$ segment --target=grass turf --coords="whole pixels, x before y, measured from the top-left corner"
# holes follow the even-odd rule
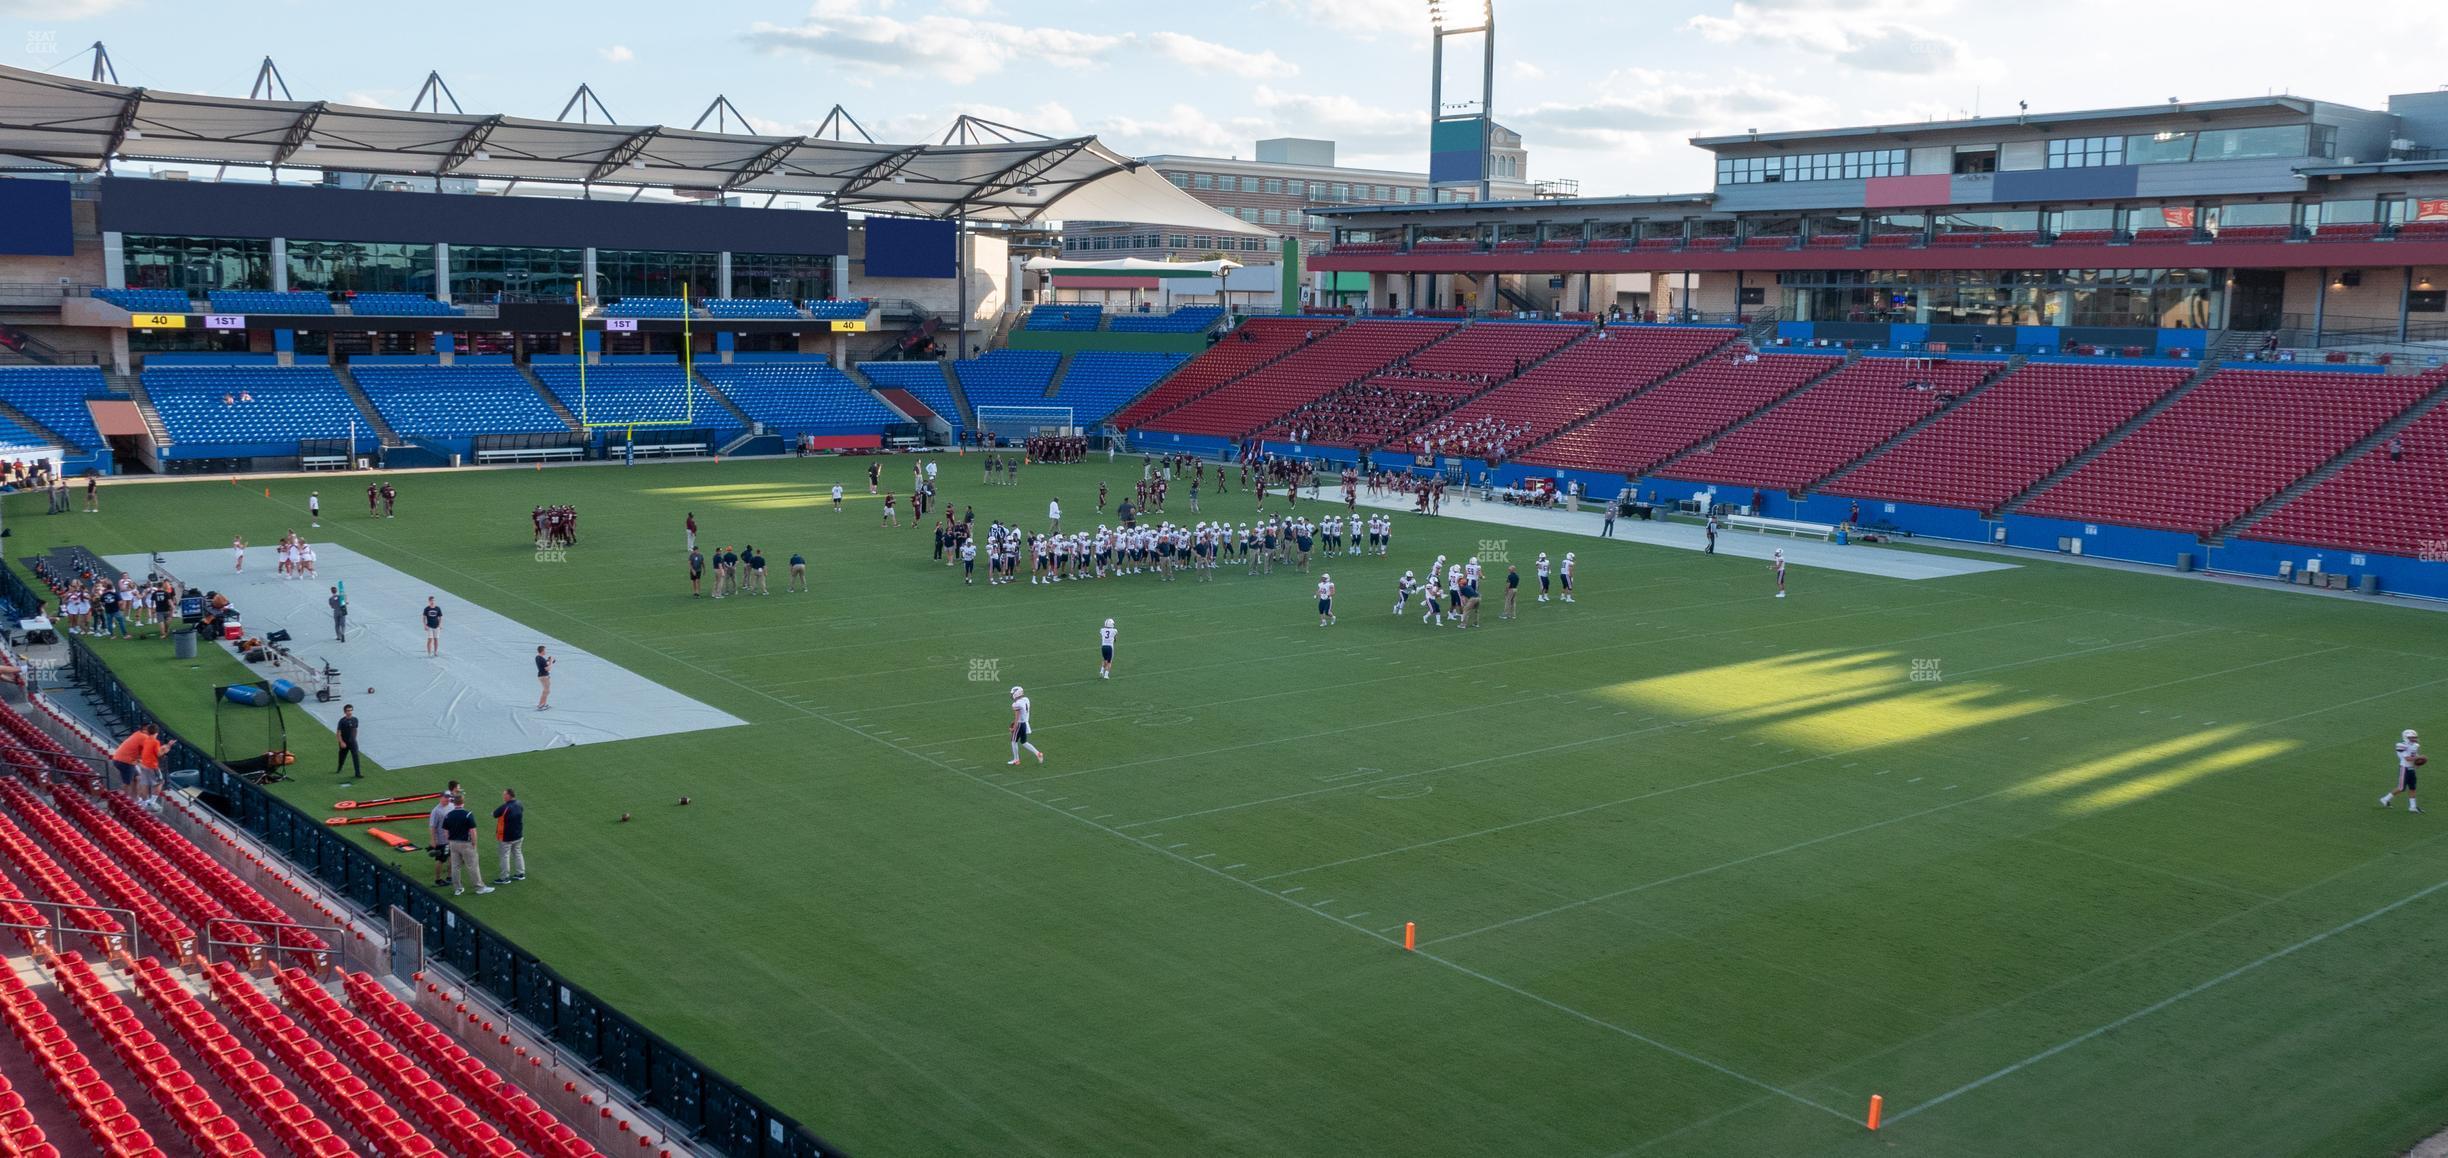
[[[312,735],[286,794],[302,806],[467,780],[481,802],[514,784],[528,803],[532,878],[470,907],[607,999],[856,1153],[1544,1154],[2368,1154],[2400,1149],[2448,1118],[2448,1018],[2421,991],[2443,963],[2444,820],[2377,810],[2397,729],[2436,722],[2448,622],[2418,611],[2052,564],[1917,584],[1801,569],[1781,602],[1759,562],[1403,516],[1392,560],[1336,560],[1340,624],[1321,631],[1302,576],[968,588],[929,558],[925,529],[881,530],[857,460],[407,475],[397,520],[367,520],[336,479],[323,535],[747,719],[747,727],[373,775],[340,794]],[[11,499],[11,560],[58,541],[112,553],[268,542],[301,519],[308,480],[108,487],[105,514],[46,517]],[[1465,633],[1389,616],[1393,575],[1498,537],[1515,561],[1579,550],[1583,597]],[[974,459],[943,459],[950,502],[1033,523],[1052,495],[1082,524],[1099,477],[1126,491],[1127,464],[1031,468],[1018,488],[978,486]],[[154,641],[103,646],[129,685],[178,725],[209,735],[205,682],[239,667],[216,652],[189,664]],[[691,600],[681,566],[681,515],[695,511],[705,544],[759,542],[777,562],[770,599]],[[585,539],[563,564],[536,561],[525,510],[574,502]],[[1048,765],[1005,768],[1008,684],[1029,684]],[[1095,627],[1111,615],[1123,630],[1115,680],[1095,680]],[[816,592],[780,595],[780,558],[807,551]],[[1880,1092],[1890,1125],[1872,1138],[1853,1119]],[[854,495],[841,515],[822,496],[838,480]],[[1207,504],[1243,516],[1240,492]]]

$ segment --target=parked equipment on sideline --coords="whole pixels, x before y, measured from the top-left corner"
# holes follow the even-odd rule
[[[404,853],[419,851],[419,846],[404,838],[380,828],[371,828],[368,834],[395,851]]]
[[[407,804],[439,799],[445,794],[441,792],[422,793],[370,799],[362,801],[345,801],[337,802],[331,807],[336,811],[346,811],[401,804]]]
[[[402,813],[378,815],[327,818],[325,822],[327,826],[341,826],[401,821],[399,822],[424,820],[428,818],[427,813]]]

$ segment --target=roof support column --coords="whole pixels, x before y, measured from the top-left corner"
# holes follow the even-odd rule
[[[2402,345],[2408,342],[2410,301],[2414,281],[2414,268],[2408,265],[2403,271],[2396,335],[2396,341]]]
[[[106,231],[101,234],[104,287],[112,289],[126,289],[124,233],[117,231]]]
[[[270,239],[269,260],[270,288],[276,292],[286,292],[289,288],[289,283],[286,238],[277,236]]]
[[[969,355],[970,310],[968,297],[971,259],[964,207],[955,216],[955,235],[958,266],[956,337],[956,360],[967,359]]]
[[[2321,345],[2321,335],[2325,327],[2325,309],[2330,270],[2323,266],[2318,272],[2313,313],[2311,344],[2316,351]]]
[[[434,247],[434,262],[432,287],[433,297],[437,302],[448,304],[452,301],[451,262],[450,244],[446,242],[437,242]]]
[[[733,296],[732,252],[728,250],[718,252],[717,277],[718,296],[727,300]]]

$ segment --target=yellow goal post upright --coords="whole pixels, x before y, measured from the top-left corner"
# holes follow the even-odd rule
[[[683,281],[680,288],[682,332],[682,348],[681,353],[683,418],[664,420],[627,419],[598,423],[592,419],[588,394],[586,353],[584,340],[587,304],[583,282],[574,288],[578,319],[579,346],[576,360],[580,401],[578,415],[582,429],[591,435],[598,430],[621,430],[626,441],[634,441],[634,430],[639,427],[689,427],[694,425],[695,398],[698,392],[694,381],[693,352],[692,299],[689,283]]]

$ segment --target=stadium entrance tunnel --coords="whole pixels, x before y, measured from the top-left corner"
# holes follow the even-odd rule
[[[1928,740],[2050,709],[2057,701],[1976,680],[1940,680],[1910,658],[1891,651],[1834,651],[1819,649],[1628,681],[1598,691],[1603,697],[1658,713],[1756,726],[1764,738],[1799,749],[1824,753]]]

